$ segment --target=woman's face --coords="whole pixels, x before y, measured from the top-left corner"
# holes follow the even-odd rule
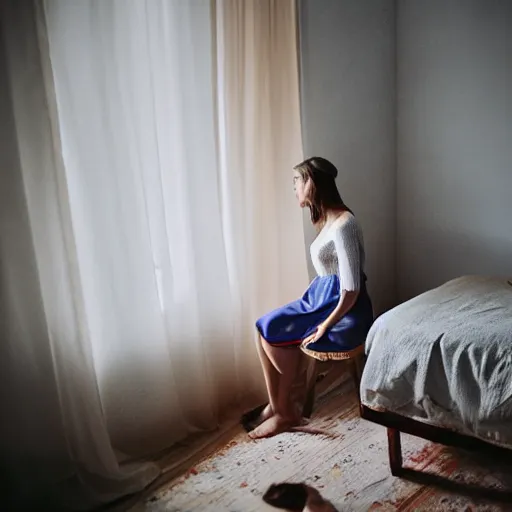
[[[294,170],[293,183],[295,194],[301,208],[305,207],[307,205],[308,193],[309,189],[308,184],[310,183],[305,183],[305,179],[298,171]]]

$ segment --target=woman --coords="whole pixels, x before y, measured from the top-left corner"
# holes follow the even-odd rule
[[[338,359],[342,352],[345,358],[348,352],[362,350],[365,339],[373,320],[372,304],[366,289],[364,269],[364,249],[361,229],[351,210],[346,206],[341,198],[335,183],[338,172],[335,166],[325,158],[313,157],[295,166],[293,180],[296,196],[300,206],[309,208],[312,223],[319,233],[310,248],[312,261],[318,275],[309,286],[302,298],[267,314],[257,321],[256,326],[260,335],[257,345],[270,401],[252,424],[255,428],[248,434],[253,439],[272,436],[298,426],[302,418],[291,397],[292,388],[298,374],[301,357],[300,345],[307,354],[323,359]]]

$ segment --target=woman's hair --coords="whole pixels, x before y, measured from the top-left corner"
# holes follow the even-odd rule
[[[337,188],[335,181],[338,171],[334,165],[326,159],[321,157],[310,157],[293,168],[299,172],[305,184],[311,181],[311,189],[308,204],[310,211],[311,220],[314,225],[325,222],[328,210],[332,210],[347,211],[352,212],[345,204],[342,199]]]

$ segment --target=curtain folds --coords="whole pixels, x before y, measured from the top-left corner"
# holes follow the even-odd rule
[[[17,475],[42,471],[31,475],[86,509],[141,489],[159,475],[159,466],[140,461],[194,432],[214,429],[223,413],[250,392],[263,389],[254,343],[254,320],[264,312],[298,296],[307,284],[302,218],[294,202],[290,168],[301,159],[295,8],[295,0],[217,0],[198,0],[10,1],[2,5],[2,114],[2,158],[0,274],[3,329],[6,335],[3,403],[12,420],[3,439],[7,456]]]

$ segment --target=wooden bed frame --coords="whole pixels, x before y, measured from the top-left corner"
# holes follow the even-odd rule
[[[510,460],[512,453],[512,447],[502,447],[472,436],[461,434],[449,429],[424,423],[395,413],[374,410],[362,404],[360,398],[360,391],[359,387],[362,373],[360,369],[356,376],[356,390],[359,401],[360,414],[362,418],[381,425],[387,428],[389,460],[392,476],[401,476],[408,471],[403,465],[400,434],[405,433],[441,444],[470,450],[484,452],[501,457],[505,455]],[[363,368],[367,357],[363,354],[362,361]],[[512,286],[512,280],[507,280],[508,285]]]
[[[487,453],[494,453],[502,458],[504,453],[512,454],[512,450],[504,447],[501,447],[474,437],[458,433],[448,429],[431,425],[390,412],[379,412],[360,404],[361,417],[367,420],[381,425],[387,428],[389,459],[391,472],[393,476],[402,476],[406,470],[403,466],[400,434],[405,433],[429,440],[438,443],[470,450],[483,451]]]
[[[512,455],[512,448],[505,448],[468,435],[458,433],[449,429],[429,424],[394,413],[377,411],[366,406],[361,403],[360,387],[361,379],[366,360],[365,354],[360,354],[348,361],[353,380],[361,417],[367,420],[383,426],[387,428],[389,461],[392,475],[397,477],[404,476],[411,471],[403,467],[400,433],[405,433],[441,444],[470,450],[495,454],[501,459],[505,454],[509,460]],[[319,362],[317,361],[311,382],[307,392],[307,397],[303,412],[304,417],[310,417],[313,407]]]

